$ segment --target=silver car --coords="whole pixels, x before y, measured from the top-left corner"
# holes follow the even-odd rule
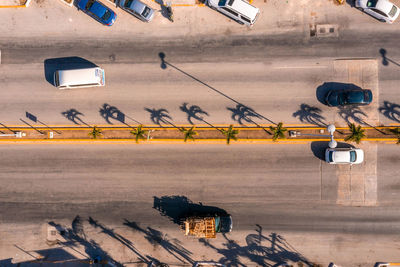
[[[362,149],[356,148],[327,148],[325,152],[325,159],[327,163],[332,164],[359,164],[363,162],[364,158],[364,153]]]
[[[141,20],[145,22],[149,22],[153,19],[154,15],[154,10],[142,2],[138,0],[120,0],[118,6],[122,9],[135,16]]]
[[[400,11],[398,7],[389,1],[387,0],[356,0],[355,3],[356,8],[374,17],[379,20],[379,21],[384,22],[391,24],[392,23],[396,20],[399,15]]]

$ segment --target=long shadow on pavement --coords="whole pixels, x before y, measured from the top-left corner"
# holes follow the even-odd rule
[[[168,66],[169,66],[177,70],[183,74],[189,77],[203,85],[214,91],[224,97],[239,105],[244,106],[250,109],[251,109],[251,108],[238,101],[219,90],[213,87],[197,78],[190,74],[184,71],[170,63],[165,60],[165,53],[161,52],[160,51],[159,56],[161,60],[161,68],[164,69]],[[268,118],[258,113],[252,109],[257,116],[268,121],[268,122],[276,125],[277,124]]]
[[[136,222],[125,220],[124,225],[128,226],[134,230],[143,233],[146,240],[155,247],[160,246],[164,249],[171,255],[182,263],[188,263],[193,264],[194,260],[191,258],[192,252],[183,247],[182,243],[178,240],[174,238],[169,238],[168,235],[150,227],[144,228],[140,227]]]
[[[209,241],[205,239],[200,239],[199,242],[215,251],[222,256],[219,260],[219,262],[228,266],[248,266],[241,259],[246,258],[258,266],[280,266],[280,264],[299,262],[303,263],[303,266],[313,266],[313,264],[292,246],[289,243],[284,237],[276,233],[271,233],[266,237],[262,232],[262,228],[260,225],[256,225],[255,234],[250,234],[246,236],[246,245],[242,246],[224,234],[223,236],[226,242],[222,244],[222,247],[218,247],[214,245]]]

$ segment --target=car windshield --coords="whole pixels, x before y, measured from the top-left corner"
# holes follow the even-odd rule
[[[96,0],[89,0],[86,5],[86,10],[89,10],[93,5],[95,1]]]
[[[356,160],[356,152],[354,151],[350,151],[350,162],[355,162]]]
[[[129,7],[130,7],[133,1],[134,0],[129,0],[125,2],[124,7],[128,8]]]
[[[376,5],[378,1],[379,0],[368,0],[367,4],[368,5],[366,6],[371,8],[372,7],[376,7]]]
[[[108,20],[111,16],[111,12],[108,10],[107,10],[102,17],[103,20]]]
[[[369,101],[369,95],[368,91],[364,91],[364,101],[367,102]]]
[[[346,102],[350,104],[362,103],[362,102],[364,98],[364,93],[361,91],[352,91],[345,94],[345,96]]]
[[[397,13],[397,8],[394,4],[393,6],[390,12],[389,11],[389,16],[392,17]]]
[[[146,7],[145,8],[142,13],[143,18],[144,17],[147,17],[148,16],[150,12],[150,8]]]
[[[329,154],[329,162],[333,162],[333,151],[330,151]]]
[[[225,6],[226,5],[226,1],[228,0],[220,0],[218,4],[218,6]]]

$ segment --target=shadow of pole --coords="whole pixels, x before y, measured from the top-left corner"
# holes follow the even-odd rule
[[[89,217],[88,221],[92,226],[96,228],[100,228],[104,234],[106,234],[118,241],[129,249],[136,254],[139,259],[143,262],[148,263],[148,260],[133,246],[132,242],[114,231],[113,229],[110,229],[99,223],[91,217]]]
[[[235,103],[239,105],[241,105],[247,107],[247,106],[232,98],[224,93],[213,87],[204,82],[190,74],[182,70],[170,63],[165,60],[165,55],[162,51],[161,53],[160,51],[159,56],[161,60],[161,68],[166,70],[167,66],[169,66],[198,82],[205,86],[221,95]],[[266,120],[272,124],[277,125],[276,123],[262,115],[254,111],[255,114]]]
[[[15,135],[16,131],[13,130],[7,126],[2,123],[0,123],[1,126],[10,131],[14,133]]]
[[[43,125],[53,131],[57,133],[57,134],[61,134],[61,132],[57,132],[59,131],[53,129],[44,123],[39,120],[38,120],[36,116],[28,112],[26,112],[26,117],[34,122],[37,122]]]
[[[20,118],[21,121],[29,126],[33,129],[35,130],[42,135],[44,135],[44,132],[41,132],[39,129],[35,128],[35,127],[24,120]]]

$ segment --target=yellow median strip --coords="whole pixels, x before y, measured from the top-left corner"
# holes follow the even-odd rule
[[[136,144],[135,139],[104,139],[98,138],[100,139],[0,139],[0,144],[17,144],[15,143],[24,144],[39,144],[39,143],[43,144],[78,143],[99,144],[103,144],[107,143],[112,144]],[[305,144],[317,141],[321,142],[326,141],[327,143],[331,139],[282,139],[275,141],[271,139],[239,139],[236,141],[232,141],[231,145],[232,144],[293,144]],[[139,144],[204,144],[226,144],[226,139],[197,139],[194,141],[184,142],[183,139],[151,139],[149,140],[142,140]],[[378,142],[393,143],[398,140],[395,138],[384,138],[380,139],[376,138],[365,138],[362,142]],[[341,142],[345,141],[343,139],[334,139]]]

